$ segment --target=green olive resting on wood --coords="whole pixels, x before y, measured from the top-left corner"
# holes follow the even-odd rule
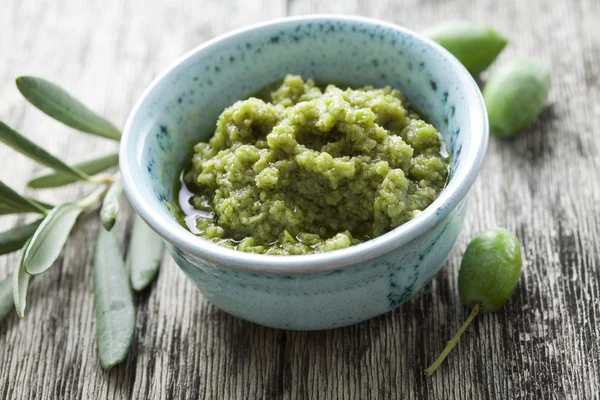
[[[487,69],[497,57],[507,44],[508,40],[500,33],[490,26],[486,24],[463,20],[458,20],[454,21],[450,21],[439,24],[425,31],[423,34],[439,44],[455,56],[467,69],[473,75],[477,75]]]
[[[511,232],[505,229],[497,228],[484,231],[474,238],[468,245],[463,257],[459,271],[458,285],[461,299],[472,311],[468,318],[432,365],[425,370],[425,375],[429,376],[433,374],[457,343],[464,331],[478,314],[492,312],[502,307],[510,297],[517,285],[522,265],[521,248],[518,238]]]
[[[494,72],[483,89],[483,95],[486,105],[491,133],[503,137],[513,136],[525,130],[536,118],[542,109],[546,101],[550,86],[551,78],[549,69],[537,61],[526,59],[519,59],[504,65]]]

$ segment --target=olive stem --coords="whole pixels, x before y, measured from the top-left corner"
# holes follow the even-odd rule
[[[85,210],[90,208],[97,204],[101,200],[103,195],[105,194],[108,189],[107,185],[98,188],[94,191],[86,196],[74,202],[78,205],[78,206]]]
[[[458,342],[462,334],[465,330],[478,314],[481,304],[482,303],[475,303],[473,308],[469,316],[460,328],[452,339],[448,342],[446,346],[442,352],[438,357],[424,372],[426,376],[431,376],[441,364],[445,359],[453,348]]]
[[[89,182],[93,183],[102,184],[110,184],[114,181],[113,180],[114,177],[108,174],[99,174],[90,177]]]

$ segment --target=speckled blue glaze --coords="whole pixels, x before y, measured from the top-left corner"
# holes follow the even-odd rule
[[[308,16],[276,20],[236,31],[210,41],[186,55],[152,83],[130,114],[121,143],[120,165],[126,192],[133,206],[145,221],[166,240],[170,253],[181,268],[198,286],[206,298],[226,312],[263,325],[287,329],[327,329],[352,324],[391,310],[409,299],[433,278],[443,264],[455,242],[464,220],[466,196],[477,174],[485,152],[488,134],[487,117],[479,89],[464,67],[442,47],[399,26],[365,18],[342,16]],[[322,254],[295,256],[272,256],[249,254],[224,248],[193,235],[179,224],[163,202],[175,199],[173,184],[194,143],[211,137],[218,116],[224,108],[283,77],[287,73],[353,85],[392,86],[401,90],[412,103],[435,124],[443,134],[453,161],[450,183],[436,201],[415,219],[376,239],[345,249]]]

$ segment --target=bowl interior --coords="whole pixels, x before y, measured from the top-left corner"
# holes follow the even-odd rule
[[[321,82],[337,82],[355,86],[372,85],[377,87],[389,85],[402,91],[409,101],[441,131],[452,159],[452,176],[448,187],[430,208],[436,206],[438,215],[464,178],[476,172],[485,144],[482,135],[486,135],[485,112],[478,89],[464,68],[447,52],[435,44],[397,26],[363,18],[327,16],[284,19],[238,31],[211,41],[191,52],[155,81],[142,98],[131,115],[125,130],[126,147],[121,153],[122,167],[134,182],[137,194],[154,213],[153,218],[170,221],[169,229],[186,231],[176,221],[164,202],[175,200],[174,183],[194,144],[212,136],[219,113],[236,101],[245,98],[290,73],[313,78]],[[149,219],[142,211],[142,218]]]

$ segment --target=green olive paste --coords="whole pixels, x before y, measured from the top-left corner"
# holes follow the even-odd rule
[[[324,252],[348,247],[381,235],[410,220],[434,201],[444,187],[448,174],[448,162],[441,137],[436,128],[415,113],[399,91],[389,87],[381,88],[341,89],[331,84],[322,89],[311,80],[303,81],[300,76],[288,75],[277,89],[269,93],[264,100],[253,97],[236,103],[223,111],[218,120],[215,133],[208,143],[202,142],[194,146],[194,153],[190,166],[184,171],[180,201],[189,228],[199,236],[227,247],[247,252],[278,255],[291,255]]]

